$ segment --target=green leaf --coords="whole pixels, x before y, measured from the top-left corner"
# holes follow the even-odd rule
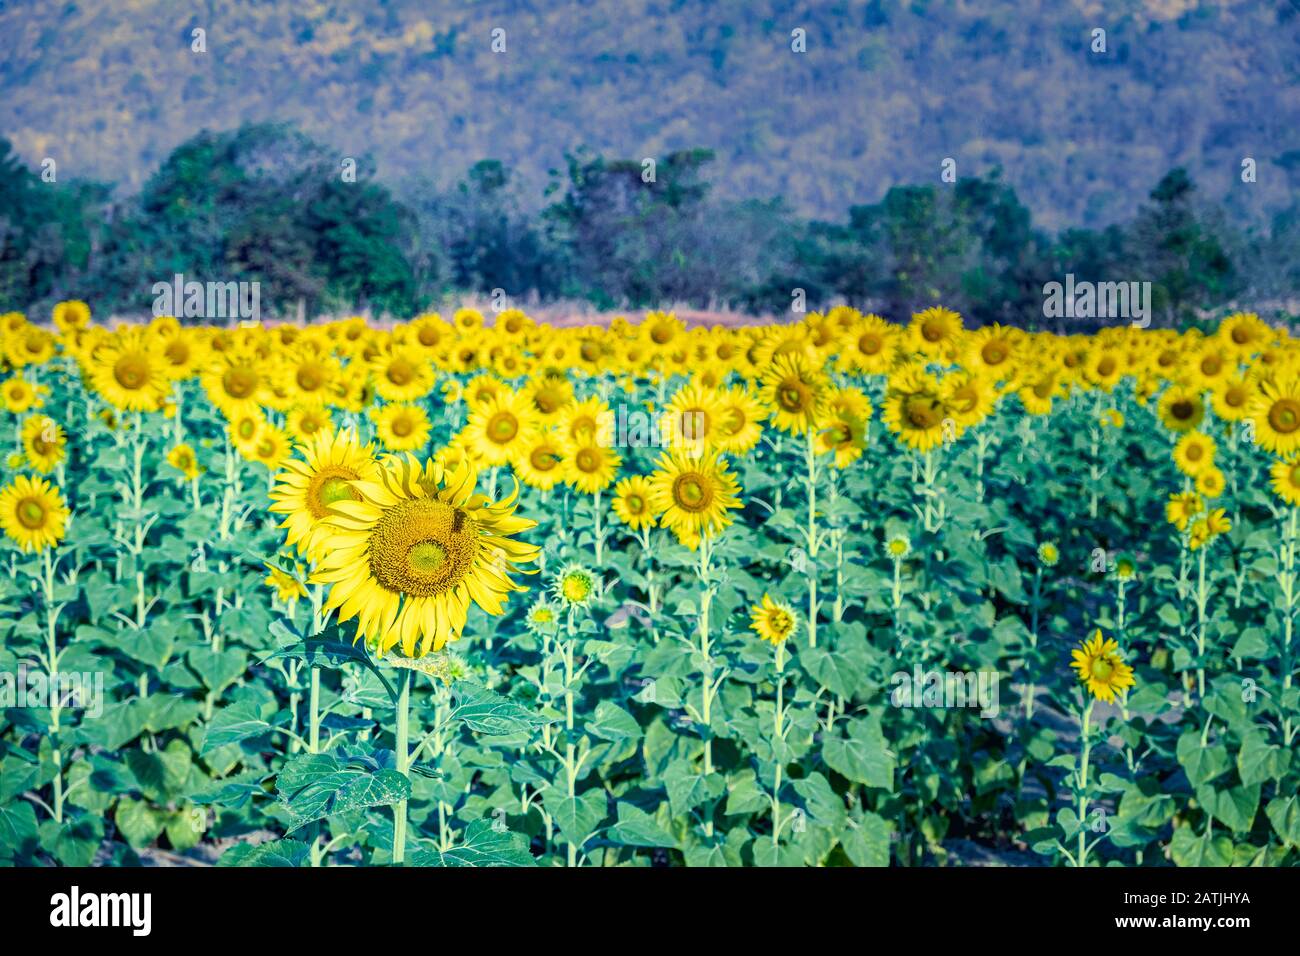
[[[651,815],[632,804],[620,800],[617,806],[617,815],[618,821],[608,832],[608,836],[613,842],[629,846],[677,848],[678,844],[676,839],[660,826]]]
[[[816,822],[837,829],[843,826],[848,814],[845,801],[833,791],[825,777],[820,773],[814,772],[805,778],[794,780],[791,785],[797,794],[802,798],[809,817]]]
[[[280,839],[256,845],[244,843],[235,846],[224,853],[217,865],[223,867],[239,866],[250,867],[302,867],[308,864],[310,856],[310,849],[307,843],[292,839]]]
[[[124,797],[119,801],[114,813],[114,820],[118,829],[123,835],[131,846],[137,849],[151,845],[162,832],[165,822],[165,812],[156,809],[147,802]]]
[[[606,815],[606,794],[603,788],[594,788],[572,797],[558,787],[552,786],[543,790],[543,806],[553,819],[567,843],[580,847],[592,835]]]
[[[1269,744],[1262,733],[1251,733],[1243,738],[1238,755],[1238,769],[1243,784],[1259,784],[1271,779],[1281,780],[1291,764],[1291,753],[1283,748]]]
[[[1285,798],[1276,797],[1270,801],[1266,807],[1266,814],[1275,831],[1284,843],[1292,847],[1300,847],[1300,797],[1293,796]]]
[[[478,684],[462,681],[454,685],[457,703],[451,714],[451,719],[461,721],[473,731],[490,735],[509,735],[519,733],[531,733],[546,721],[517,703]]]
[[[1225,867],[1230,865],[1233,857],[1233,842],[1226,834],[1219,833],[1208,839],[1197,835],[1190,825],[1175,826],[1170,844],[1170,853],[1173,860],[1178,867]]]
[[[206,730],[200,754],[205,756],[217,748],[267,733],[273,729],[272,725],[261,717],[262,707],[258,702],[251,700],[243,700],[218,710],[214,715]]]
[[[858,826],[847,829],[841,836],[841,843],[847,856],[857,867],[888,867],[890,860],[890,843],[892,826],[884,818],[872,813],[866,813]]]
[[[525,835],[505,830],[494,829],[490,820],[475,820],[467,827],[460,843],[445,851],[430,845],[423,846],[410,855],[411,866],[452,867],[524,867],[537,865],[528,848],[528,841]]]
[[[608,740],[635,739],[642,735],[641,729],[632,715],[621,707],[607,700],[603,700],[598,703],[593,720],[587,724],[587,729],[593,734]]]
[[[24,800],[17,800],[11,803],[0,803],[0,848],[12,854],[20,852],[26,853],[33,849],[38,832],[37,818],[32,804]]]
[[[392,768],[376,770],[342,763],[333,754],[302,754],[290,760],[281,771],[277,779],[277,790],[292,819],[291,832],[315,820],[335,814],[377,806],[392,805],[410,797],[411,785],[407,777]]]
[[[880,727],[880,714],[875,714],[870,717],[849,720],[847,738],[828,736],[823,740],[823,756],[828,766],[849,780],[892,791],[896,757],[888,748]]]
[[[856,692],[862,688],[864,676],[860,663],[848,654],[836,649],[811,648],[802,650],[798,658],[805,668],[823,688],[847,700],[852,698]]]

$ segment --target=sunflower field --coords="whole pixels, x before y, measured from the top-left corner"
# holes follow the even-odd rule
[[[1300,343],[1249,313],[1185,333],[1120,327],[1074,336],[965,325],[957,313],[933,307],[898,325],[845,307],[776,326],[689,328],[669,312],[573,329],[536,324],[524,312],[429,314],[390,327],[353,319],[301,326],[195,327],[168,317],[106,329],[82,302],[63,302],[49,326],[0,315],[5,430],[0,515],[0,859],[12,865],[467,866],[1295,865],[1300,859],[1296,610],[1300,600]]]

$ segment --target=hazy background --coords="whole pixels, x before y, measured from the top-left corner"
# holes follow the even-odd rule
[[[519,299],[578,299],[606,309],[673,302],[780,315],[797,286],[816,304],[839,300],[903,311],[941,298],[986,320],[1029,321],[1044,281],[1065,272],[1162,283],[1167,319],[1242,300],[1284,305],[1297,296],[1296,198],[1300,184],[1300,0],[1026,0],[1018,3],[916,2],[582,2],[194,3],[0,3],[0,123],[6,179],[39,174],[43,159],[57,162],[57,182],[0,185],[0,308],[34,308],[71,293],[125,311],[146,303],[148,287],[174,270],[220,279],[261,278],[275,303],[316,311],[367,307],[401,314],[461,293],[502,288]],[[353,195],[311,184],[337,173],[343,156],[362,163]],[[660,164],[654,188],[639,188],[644,157]],[[966,185],[939,182],[946,156]],[[1242,158],[1255,159],[1257,182],[1241,182]],[[1106,53],[1091,51],[1093,28],[1106,29]],[[806,53],[791,52],[793,29],[806,30]],[[206,53],[191,50],[194,28],[206,30]],[[493,29],[504,29],[505,53],[492,52]]]

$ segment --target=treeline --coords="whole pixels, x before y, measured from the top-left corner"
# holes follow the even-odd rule
[[[688,149],[649,161],[611,160],[581,149],[566,157],[539,203],[514,186],[510,169],[495,160],[480,161],[449,189],[427,179],[386,186],[365,157],[341,157],[286,125],[249,125],[233,132],[201,133],[175,150],[135,196],[116,196],[108,184],[72,182],[26,167],[0,138],[0,309],[41,314],[56,298],[85,298],[99,315],[148,313],[154,285],[179,273],[200,281],[259,281],[263,313],[316,315],[361,312],[406,317],[472,292],[524,303],[582,299],[606,310],[678,305],[782,316],[798,301],[810,310],[844,302],[898,318],[937,302],[958,309],[974,324],[994,322],[1043,327],[1043,285],[1072,273],[1079,282],[1151,282],[1156,324],[1180,324],[1234,303],[1280,313],[1300,295],[1300,212],[1295,206],[1266,225],[1231,223],[1217,206],[1199,199],[1194,182],[1179,168],[1166,173],[1127,223],[1047,235],[999,175],[891,188],[879,203],[851,207],[844,222],[806,221],[776,199],[735,202],[713,197],[708,178],[712,152]]]

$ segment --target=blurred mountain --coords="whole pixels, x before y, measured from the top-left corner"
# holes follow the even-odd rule
[[[55,158],[60,177],[93,178],[138,188],[178,145],[202,129],[231,129],[246,121],[287,120],[344,156],[372,156],[381,179],[396,183],[415,176],[451,184],[485,156],[503,160],[538,197],[567,152],[582,144],[617,157],[658,157],[700,146],[715,151],[714,190],[725,198],[783,197],[804,215],[838,217],[850,205],[877,202],[895,184],[937,182],[944,157],[955,158],[959,176],[982,175],[997,166],[1043,227],[1097,226],[1129,217],[1167,168],[1182,166],[1232,214],[1257,218],[1286,206],[1300,184],[1300,0],[1027,0],[999,4],[944,0],[807,3],[790,0],[610,0],[450,3],[443,0],[392,0],[380,3],[121,0],[114,2],[17,3],[0,0],[0,129],[28,164]],[[1257,161],[1257,183],[1240,182],[1243,157]],[[791,51],[795,29],[806,31],[806,53]],[[1106,52],[1092,52],[1094,29],[1105,29]],[[195,29],[205,30],[206,52],[193,52]]]

